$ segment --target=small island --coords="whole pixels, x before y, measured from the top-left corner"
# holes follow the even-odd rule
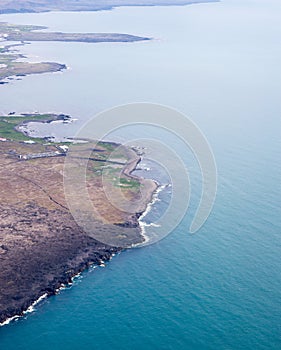
[[[97,220],[93,230],[95,239],[82,230],[73,218],[66,202],[63,184],[63,171],[64,163],[70,143],[55,143],[46,138],[30,138],[24,128],[31,121],[49,123],[59,120],[69,122],[71,117],[61,114],[31,114],[17,115],[0,116],[0,188],[1,194],[0,215],[1,219],[0,232],[0,323],[4,323],[23,314],[35,302],[43,296],[54,295],[62,286],[71,282],[73,277],[93,264],[99,265],[110,259],[114,254],[144,241],[138,219],[145,210],[158,186],[154,181],[141,179],[131,174],[140,160],[140,156],[133,150],[115,143],[107,142],[98,142],[93,149],[91,142],[74,144],[74,157],[77,150],[77,161],[83,156],[83,152],[91,152],[87,168],[87,184],[90,197],[101,213],[103,220]],[[138,199],[140,187],[145,195],[135,213],[127,213],[112,205],[104,193],[102,181],[106,181],[112,189],[119,188],[127,199]],[[97,239],[105,234],[113,237],[115,245],[108,245]],[[116,151],[116,156],[109,158]],[[121,173],[121,177],[116,176]]]

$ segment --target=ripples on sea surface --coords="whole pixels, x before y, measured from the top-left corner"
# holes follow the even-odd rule
[[[226,0],[219,3],[177,7],[133,7],[93,13],[49,13],[0,16],[2,21],[48,25],[52,30],[73,31],[112,31],[156,37],[156,41],[130,44],[103,44],[35,43],[26,46],[21,50],[43,60],[54,60],[67,63],[72,69],[62,73],[28,77],[0,88],[0,104],[2,112],[19,111],[51,111],[69,113],[84,120],[94,113],[117,104],[138,101],[158,102],[173,106],[192,117],[206,135],[213,148],[217,162],[219,181],[217,199],[212,214],[198,234],[191,236],[187,233],[197,202],[199,183],[195,175],[190,211],[177,229],[165,239],[154,245],[125,252],[117,256],[104,268],[97,268],[83,274],[73,287],[43,302],[36,312],[0,330],[0,349],[16,349],[185,349],[280,349],[280,174],[280,64],[281,6],[279,1],[254,1]],[[58,134],[70,134],[79,123],[55,128]],[[179,152],[182,157],[186,157],[186,149]],[[156,203],[159,211],[164,201]]]

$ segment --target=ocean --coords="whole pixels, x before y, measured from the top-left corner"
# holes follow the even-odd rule
[[[10,350],[57,349],[183,349],[224,349],[228,350],[277,349],[281,348],[280,295],[281,212],[280,207],[281,181],[280,95],[281,87],[281,3],[277,0],[226,0],[216,3],[162,7],[121,7],[113,10],[88,13],[55,13],[0,15],[0,21],[15,23],[46,25],[52,30],[79,32],[117,32],[154,37],[153,41],[138,43],[91,44],[77,43],[33,43],[20,49],[34,60],[65,62],[70,69],[59,73],[24,77],[21,81],[14,81],[0,87],[0,112],[57,112],[68,113],[79,120],[72,124],[49,126],[48,132],[54,135],[70,135],[97,112],[122,104],[137,102],[147,102],[163,104],[179,110],[193,120],[209,141],[215,157],[218,171],[218,187],[216,200],[212,212],[203,227],[195,234],[189,234],[189,228],[199,201],[201,181],[198,168],[188,150],[167,136],[165,141],[175,146],[177,153],[189,167],[191,180],[191,205],[183,220],[173,232],[155,244],[125,251],[117,255],[103,267],[92,268],[76,278],[72,286],[38,304],[35,311],[18,320],[0,328],[0,349]],[[151,212],[144,220],[149,222],[166,208],[169,195],[168,190],[161,193]],[[168,183],[168,179],[149,163],[143,162],[151,169],[142,173]],[[125,139],[148,133],[145,127],[118,135]]]

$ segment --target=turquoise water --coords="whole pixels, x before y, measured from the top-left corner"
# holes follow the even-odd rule
[[[66,63],[72,68],[63,74],[32,76],[2,87],[0,91],[0,104],[2,111],[59,111],[81,116],[81,122],[97,111],[122,103],[140,101],[163,103],[176,108],[190,116],[204,132],[213,148],[218,168],[218,192],[214,209],[204,227],[194,237],[187,233],[196,205],[196,190],[199,186],[197,178],[192,180],[195,188],[191,209],[177,229],[165,239],[146,248],[127,251],[117,256],[103,268],[97,268],[85,273],[72,287],[43,302],[36,311],[25,318],[0,329],[0,349],[9,349],[201,349],[277,349],[281,348],[280,295],[281,212],[280,208],[281,178],[280,154],[281,60],[281,6],[279,1],[245,0],[227,0],[220,3],[181,7],[119,8],[113,11],[88,14],[62,13],[0,16],[4,20],[16,23],[48,24],[52,29],[75,31],[117,31],[157,37],[151,43],[94,45],[76,44],[32,44],[22,49],[27,53]],[[76,128],[73,124],[53,131],[59,133],[70,133]],[[181,156],[186,158],[186,150],[182,150]]]

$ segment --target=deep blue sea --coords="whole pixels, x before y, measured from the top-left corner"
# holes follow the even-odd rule
[[[128,250],[116,256],[104,267],[93,268],[81,275],[72,286],[36,306],[36,311],[0,329],[0,350],[117,349],[226,350],[281,349],[281,343],[281,268],[280,264],[281,248],[280,198],[281,192],[281,44],[281,4],[279,0],[225,0],[217,3],[173,7],[124,7],[113,10],[90,13],[58,13],[1,15],[0,20],[18,23],[48,25],[52,30],[71,31],[123,32],[154,37],[152,42],[125,44],[32,43],[20,49],[35,60],[65,62],[70,68],[67,72],[26,77],[0,88],[0,113],[37,111],[42,112],[48,111],[69,113],[80,120],[75,124],[52,127],[51,133],[68,135],[95,113],[118,104],[133,102],[152,102],[168,105],[188,115],[205,134],[214,152],[218,170],[218,192],[213,211],[203,227],[194,235],[187,233],[198,202],[200,183],[195,165],[191,165],[187,149],[177,148],[178,155],[191,167],[191,207],[178,227],[164,239],[155,244],[143,248]],[[153,210],[157,212],[165,207],[165,191]],[[153,177],[158,173],[153,168],[147,173]]]

